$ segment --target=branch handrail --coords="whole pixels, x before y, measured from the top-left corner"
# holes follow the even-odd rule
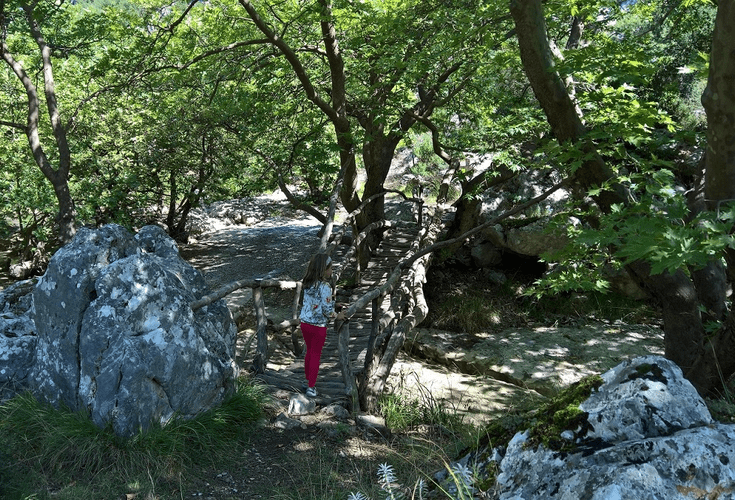
[[[241,288],[273,288],[288,289],[297,288],[301,282],[297,281],[270,279],[250,278],[232,282],[201,298],[190,303],[190,307],[194,311],[200,308],[208,305]]]
[[[345,321],[335,321],[335,330],[337,331],[339,356],[346,393],[351,399],[350,403],[352,410],[359,409],[361,396],[350,361],[349,352],[349,320],[357,311],[366,307],[368,303],[372,303],[372,325],[365,362],[366,370],[371,363],[373,354],[372,350],[378,331],[378,325],[395,320],[395,314],[390,311],[378,319],[379,308],[377,306],[378,299],[392,293],[403,272],[403,267],[396,266],[383,284],[368,291],[347,307],[344,313]],[[421,243],[430,228],[423,228],[411,244],[410,252],[418,251]],[[375,228],[384,227],[386,221],[379,221],[370,225]],[[360,235],[367,235],[366,231]]]

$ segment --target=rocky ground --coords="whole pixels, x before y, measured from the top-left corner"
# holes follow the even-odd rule
[[[656,326],[590,321],[585,325],[499,328],[472,334],[420,328],[414,332],[393,371],[389,387],[410,399],[452,410],[472,424],[482,424],[524,401],[540,398],[589,374],[603,372],[627,357],[663,352],[663,334]],[[319,498],[318,489],[331,487],[323,483],[325,469],[338,469],[347,474],[334,481],[367,474],[372,476],[380,461],[411,455],[411,450],[428,448],[432,451],[418,453],[422,457],[443,458],[441,447],[432,442],[447,444],[451,437],[426,434],[427,430],[392,438],[353,425],[352,421],[320,413],[283,422],[290,394],[273,393],[266,417],[240,462],[220,471],[202,471],[202,478],[194,482],[194,496],[204,498],[275,498],[273,491],[293,491],[294,495],[279,498]],[[231,281],[270,273],[299,279],[311,254],[318,246],[318,224],[312,219],[292,213],[284,201],[269,196],[265,217],[261,204],[241,205],[228,223],[216,224],[182,249],[182,255],[201,270],[213,288]],[[232,309],[248,312],[249,291],[227,297]],[[441,467],[441,463],[428,461],[423,467]],[[323,478],[315,484],[313,480],[320,470]]]

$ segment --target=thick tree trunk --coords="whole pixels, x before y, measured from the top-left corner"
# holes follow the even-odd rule
[[[363,160],[367,175],[363,198],[366,199],[373,195],[385,191],[384,183],[388,175],[398,142],[401,138],[393,136],[385,136],[382,130],[369,128],[365,132],[372,138],[365,141],[363,145]],[[384,197],[378,197],[366,206],[358,220],[358,228],[361,230],[369,224],[376,221],[384,219]]]
[[[732,86],[735,75],[735,4],[731,1],[720,1],[718,7],[713,38],[708,84],[702,96],[702,103],[706,110],[708,127],[707,134],[708,147],[706,158],[705,191],[710,208],[717,209],[723,202],[732,202],[735,197],[735,91]]]
[[[673,274],[663,273],[654,276],[650,276],[650,266],[642,262],[634,262],[628,268],[629,273],[636,278],[643,287],[659,300],[663,316],[665,336],[665,356],[678,364],[685,373],[693,366],[703,351],[704,339],[704,332],[697,291],[693,283],[683,271],[678,271]]]
[[[66,177],[63,177],[55,182],[51,180],[56,197],[59,204],[59,209],[57,217],[57,230],[60,243],[64,244],[70,242],[76,232],[76,215],[75,206],[71,195]]]
[[[735,198],[735,96],[732,83],[735,79],[735,1],[719,1],[714,30],[708,84],[701,99],[707,114],[707,152],[705,162],[705,199],[709,209],[714,210],[722,209],[727,205],[731,206]],[[705,344],[700,357],[687,373],[688,377],[700,391],[706,391],[723,383],[735,370],[735,312],[731,306],[729,314],[717,334]],[[710,267],[709,271],[714,273],[716,287],[709,286],[711,293],[703,297],[710,302],[721,295],[721,270]],[[726,252],[727,276],[731,284],[735,278],[735,252],[729,248]],[[712,311],[715,316],[723,313],[721,309]]]

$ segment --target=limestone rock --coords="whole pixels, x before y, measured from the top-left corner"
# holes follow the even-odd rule
[[[493,255],[506,250],[525,256],[538,256],[545,252],[561,250],[568,242],[568,237],[560,231],[552,231],[547,228],[549,218],[543,218],[529,225],[516,228],[512,227],[504,228],[499,224],[487,228],[483,230],[477,244],[472,250],[473,256],[476,260],[478,265],[482,263],[486,266],[494,264],[491,260],[483,262],[489,258],[483,256],[487,254]]]
[[[592,428],[586,433],[585,439],[599,439],[614,444],[630,440],[670,435],[679,430],[710,425],[713,421],[705,403],[690,382],[684,378],[681,369],[671,361],[657,356],[648,356],[625,361],[602,375],[604,384],[579,407],[589,414],[587,419]]]
[[[189,418],[220,403],[233,384],[237,371],[235,360],[236,327],[223,300],[193,312],[188,304],[205,294],[207,289],[201,274],[179,257],[175,244],[159,227],[144,227],[135,237],[120,226],[108,225],[97,230],[81,229],[71,243],[55,254],[33,293],[35,323],[39,335],[32,381],[36,395],[55,405],[62,403],[74,410],[87,410],[98,427],[110,424],[118,435],[131,435],[155,422],[164,423],[175,413],[184,418]]]
[[[273,425],[278,429],[289,430],[297,428],[305,429],[307,426],[302,422],[298,420],[288,417],[285,413],[281,412],[276,418]]]
[[[472,247],[471,252],[472,261],[475,266],[481,268],[487,268],[498,265],[502,262],[502,249],[488,241],[482,241],[482,242]]]
[[[391,435],[391,431],[387,426],[384,418],[379,416],[362,413],[355,415],[355,421],[358,428],[370,434],[387,439],[389,439]]]
[[[295,394],[290,397],[289,403],[288,414],[293,415],[306,415],[314,413],[316,408],[316,404],[314,400],[302,394]]]
[[[36,344],[36,333],[35,324],[29,316],[31,305],[31,293],[35,284],[35,279],[15,283],[0,293],[0,400],[9,397],[22,390],[27,384],[27,379],[34,361],[34,355]]]
[[[624,362],[603,375],[604,384],[579,406],[588,413],[587,424],[565,432],[567,439],[575,439],[578,448],[571,452],[553,451],[541,445],[530,445],[527,432],[516,434],[500,459],[496,486],[501,500],[561,499],[619,500],[710,498],[732,498],[735,493],[735,426],[713,423],[706,406],[678,367],[662,357],[647,356]]]
[[[95,282],[101,271],[112,262],[135,253],[136,249],[132,236],[122,227],[110,225],[95,231],[81,227],[73,241],[57,251],[49,263],[46,273],[42,276],[33,292],[34,305],[32,315],[36,324],[39,337],[35,364],[32,376],[36,383],[35,391],[40,398],[54,405],[62,403],[75,411],[81,407],[77,392],[79,381],[79,337],[83,315],[92,300],[96,298]]]
[[[350,416],[350,412],[343,406],[337,403],[333,403],[321,409],[320,412],[323,415],[340,420],[347,420]]]
[[[585,498],[592,500],[684,499],[699,498],[732,498],[735,493],[735,470],[731,465],[735,457],[735,429],[730,425],[717,425],[688,429],[669,436],[627,441],[616,446],[593,451],[565,455],[539,447],[535,450],[524,450],[527,434],[520,434],[511,442],[501,463],[501,474],[497,477],[502,490],[499,498],[503,500],[520,500],[545,499],[574,500]]]

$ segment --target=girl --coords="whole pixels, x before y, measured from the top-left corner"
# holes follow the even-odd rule
[[[315,386],[319,368],[322,349],[326,340],[328,320],[334,312],[334,303],[332,295],[332,289],[328,281],[332,275],[332,265],[331,258],[325,254],[315,254],[310,262],[302,282],[304,292],[303,303],[300,315],[301,329],[306,347],[304,366],[307,387],[306,396],[317,397]]]

